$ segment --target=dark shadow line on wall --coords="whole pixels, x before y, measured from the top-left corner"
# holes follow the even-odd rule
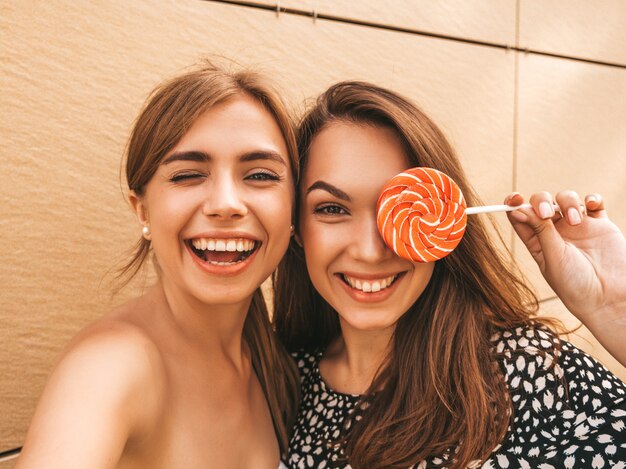
[[[7,450],[0,452],[0,462],[4,462],[12,459],[16,457],[21,453],[22,447],[18,447],[8,450]]]
[[[540,305],[554,300],[558,300],[560,298],[556,295],[551,295],[553,296],[546,297],[538,300],[538,302]]]
[[[537,50],[504,44],[459,37],[435,33],[416,29],[336,16],[309,10],[305,10],[288,7],[284,7],[277,5],[271,5],[255,2],[231,0],[200,0],[210,2],[241,6],[268,11],[274,12],[278,15],[283,14],[287,14],[311,18],[314,20],[323,20],[367,27],[382,30],[397,32],[438,39],[511,51],[519,52],[532,55],[536,55],[580,62],[617,68],[626,69],[626,64],[596,60],[592,59]]]

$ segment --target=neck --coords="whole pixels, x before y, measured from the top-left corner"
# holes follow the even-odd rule
[[[244,369],[244,357],[243,328],[252,298],[247,298],[244,302],[223,305],[203,303],[186,295],[178,289],[160,280],[150,292],[155,298],[158,303],[165,306],[165,312],[171,323],[172,332],[178,333],[186,343],[202,349],[207,353],[215,357],[221,356],[228,360],[238,369]]]
[[[384,363],[390,351],[392,337],[395,326],[380,330],[370,331],[357,330],[351,327],[343,321],[340,321],[342,332],[341,336],[330,345],[324,355],[320,368],[323,374],[328,376],[329,384],[337,391],[354,394],[363,394],[369,389],[380,368]]]

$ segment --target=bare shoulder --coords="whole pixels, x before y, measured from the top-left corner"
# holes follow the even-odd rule
[[[139,372],[143,367],[147,371],[155,364],[161,360],[161,355],[157,346],[146,331],[137,325],[120,316],[106,316],[82,330],[70,343],[64,353],[59,364],[88,361],[92,364],[99,364],[101,372],[114,374],[129,372]],[[150,378],[148,375],[143,378]]]
[[[130,440],[147,436],[154,427],[164,407],[165,375],[160,352],[147,333],[119,315],[111,315],[103,318],[80,332],[66,349],[51,375],[39,402],[25,441],[19,468],[41,467],[40,463],[48,463],[54,454],[55,467],[109,467],[106,463],[119,458]]]
[[[83,330],[72,340],[60,360],[53,375],[57,375],[60,380],[67,379],[73,382],[78,379],[94,393],[110,393],[112,399],[117,399],[120,405],[126,404],[135,409],[144,410],[144,415],[134,416],[143,419],[155,412],[162,398],[159,394],[163,391],[165,383],[165,374],[161,352],[146,330],[125,319],[123,315],[108,315]]]

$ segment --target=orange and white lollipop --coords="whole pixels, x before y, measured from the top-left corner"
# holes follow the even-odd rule
[[[467,220],[467,215],[505,211],[512,211],[522,208],[531,208],[531,203],[526,203],[518,206],[498,205],[467,207],[462,192],[456,183],[445,173],[431,168],[417,167],[405,171],[392,178],[382,191],[377,204],[377,220],[378,228],[386,244],[400,257],[417,262],[430,262],[438,260],[450,254],[460,242],[465,231]],[[553,207],[556,212],[561,210],[556,203]]]
[[[378,228],[386,244],[401,257],[418,262],[431,262],[445,257],[459,244],[465,231],[467,219],[466,210],[466,203],[458,185],[446,174],[431,168],[418,167],[410,169],[394,177],[384,188],[377,202],[377,218]]]

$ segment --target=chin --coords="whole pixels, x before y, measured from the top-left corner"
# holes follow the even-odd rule
[[[208,306],[215,305],[233,305],[242,304],[249,301],[252,297],[256,289],[252,290],[249,288],[225,289],[218,286],[211,286],[213,287],[208,287],[201,291],[196,292],[198,300]]]
[[[397,323],[397,319],[377,317],[372,317],[372,313],[360,313],[349,316],[347,315],[341,318],[352,328],[359,331],[368,332],[382,331],[394,327]]]

